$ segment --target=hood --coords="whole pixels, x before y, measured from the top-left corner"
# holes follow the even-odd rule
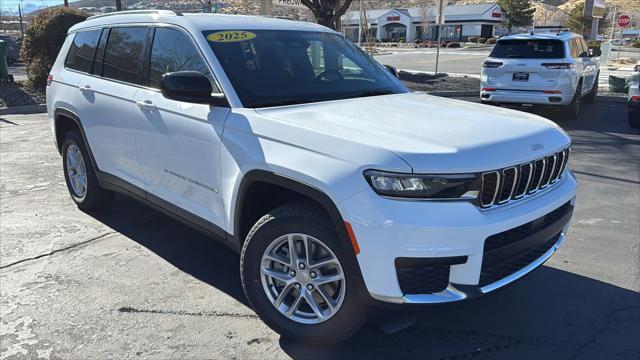
[[[478,172],[506,167],[541,157],[569,144],[571,139],[559,126],[541,117],[518,111],[463,101],[415,93],[405,93],[281,107],[257,109],[260,114],[331,136],[343,138],[347,141],[391,151],[404,160],[417,173],[445,173]],[[330,152],[329,148],[321,152]]]

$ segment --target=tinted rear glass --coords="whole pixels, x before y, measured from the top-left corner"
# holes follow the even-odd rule
[[[147,40],[148,29],[144,27],[131,27],[129,28],[111,28],[109,36],[104,59],[103,72],[104,77],[110,78],[131,83],[140,83],[141,63]]]
[[[490,55],[490,57],[499,58],[564,58],[564,53],[563,42],[558,40],[503,40],[498,41]]]
[[[66,58],[65,65],[68,68],[88,73],[91,71],[92,64],[97,44],[100,36],[101,30],[93,30],[95,31],[78,32],[75,36]]]

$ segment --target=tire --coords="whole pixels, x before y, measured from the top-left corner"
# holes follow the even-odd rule
[[[302,343],[315,344],[335,344],[348,338],[360,329],[365,322],[367,314],[359,272],[354,271],[355,256],[352,262],[346,256],[333,226],[324,213],[313,205],[302,202],[297,202],[278,207],[257,221],[250,231],[242,248],[240,269],[243,288],[249,302],[260,318],[271,328],[286,338]],[[311,294],[312,298],[322,299],[321,292],[328,295],[336,311],[329,311],[328,302],[316,301],[316,305],[325,316],[324,321],[314,312],[304,296],[297,302],[301,294]],[[262,271],[266,268],[273,269],[280,266],[278,277],[283,274],[288,276],[289,286],[274,280]],[[306,270],[301,270],[300,266],[290,267],[292,258],[289,254],[291,240],[295,244],[297,256],[301,258]],[[324,285],[313,282],[332,274],[343,274],[343,281]],[[313,243],[312,259],[311,266],[302,255],[302,244]],[[334,256],[338,263],[316,268],[312,264],[326,261],[330,256]],[[280,261],[265,260],[265,254],[279,254]],[[278,310],[274,302],[280,298],[282,293],[287,293]],[[284,313],[297,303],[289,317]],[[307,293],[305,284],[311,284],[313,291]],[[313,269],[318,269],[315,278]],[[339,265],[343,271],[336,271]]]
[[[628,122],[631,128],[637,129],[640,128],[640,112],[628,112]]]
[[[591,90],[589,94],[587,94],[584,98],[586,103],[593,104],[596,100],[596,99],[598,91],[598,83],[599,73],[598,73],[595,78],[594,83]]]
[[[115,194],[111,191],[105,190],[100,186],[85,144],[79,130],[72,130],[67,133],[63,142],[62,150],[63,162],[63,170],[68,190],[77,207],[83,210],[96,209],[107,207],[112,203]]]
[[[566,106],[563,110],[563,114],[565,118],[570,119],[575,119],[579,116],[581,104],[581,96],[582,80],[580,80],[578,84],[573,98],[570,104]]]

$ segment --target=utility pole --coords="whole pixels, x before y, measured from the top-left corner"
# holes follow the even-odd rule
[[[614,27],[616,22],[616,18],[617,4],[614,4],[614,9],[612,15],[611,24],[610,41],[613,40],[614,32]]]
[[[68,0],[64,0],[64,7],[67,8],[69,7],[69,3]]]
[[[21,36],[24,37],[23,19],[22,14],[21,1],[19,4],[18,2],[19,18],[20,24]]]
[[[358,40],[357,44],[359,48],[361,46],[362,30],[362,15],[363,17],[362,10],[362,0],[360,0],[359,3],[359,19],[358,36]]]
[[[272,0],[261,0],[260,5],[260,15],[270,16],[273,14],[272,9]]]
[[[437,22],[437,50],[436,54],[435,71],[435,75],[439,74],[438,73],[439,56],[441,39],[441,26],[444,21],[444,11],[443,0],[439,0],[439,4]]]
[[[116,11],[122,11],[122,0],[117,0],[115,1],[116,3]]]

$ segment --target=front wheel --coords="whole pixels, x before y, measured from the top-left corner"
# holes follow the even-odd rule
[[[360,280],[348,265],[334,228],[322,212],[304,203],[294,203],[279,207],[263,217],[252,227],[243,247],[241,257],[241,275],[243,287],[248,300],[256,312],[267,325],[286,338],[303,343],[324,344],[337,343],[353,335],[363,324],[366,318],[366,311],[359,289]]]

